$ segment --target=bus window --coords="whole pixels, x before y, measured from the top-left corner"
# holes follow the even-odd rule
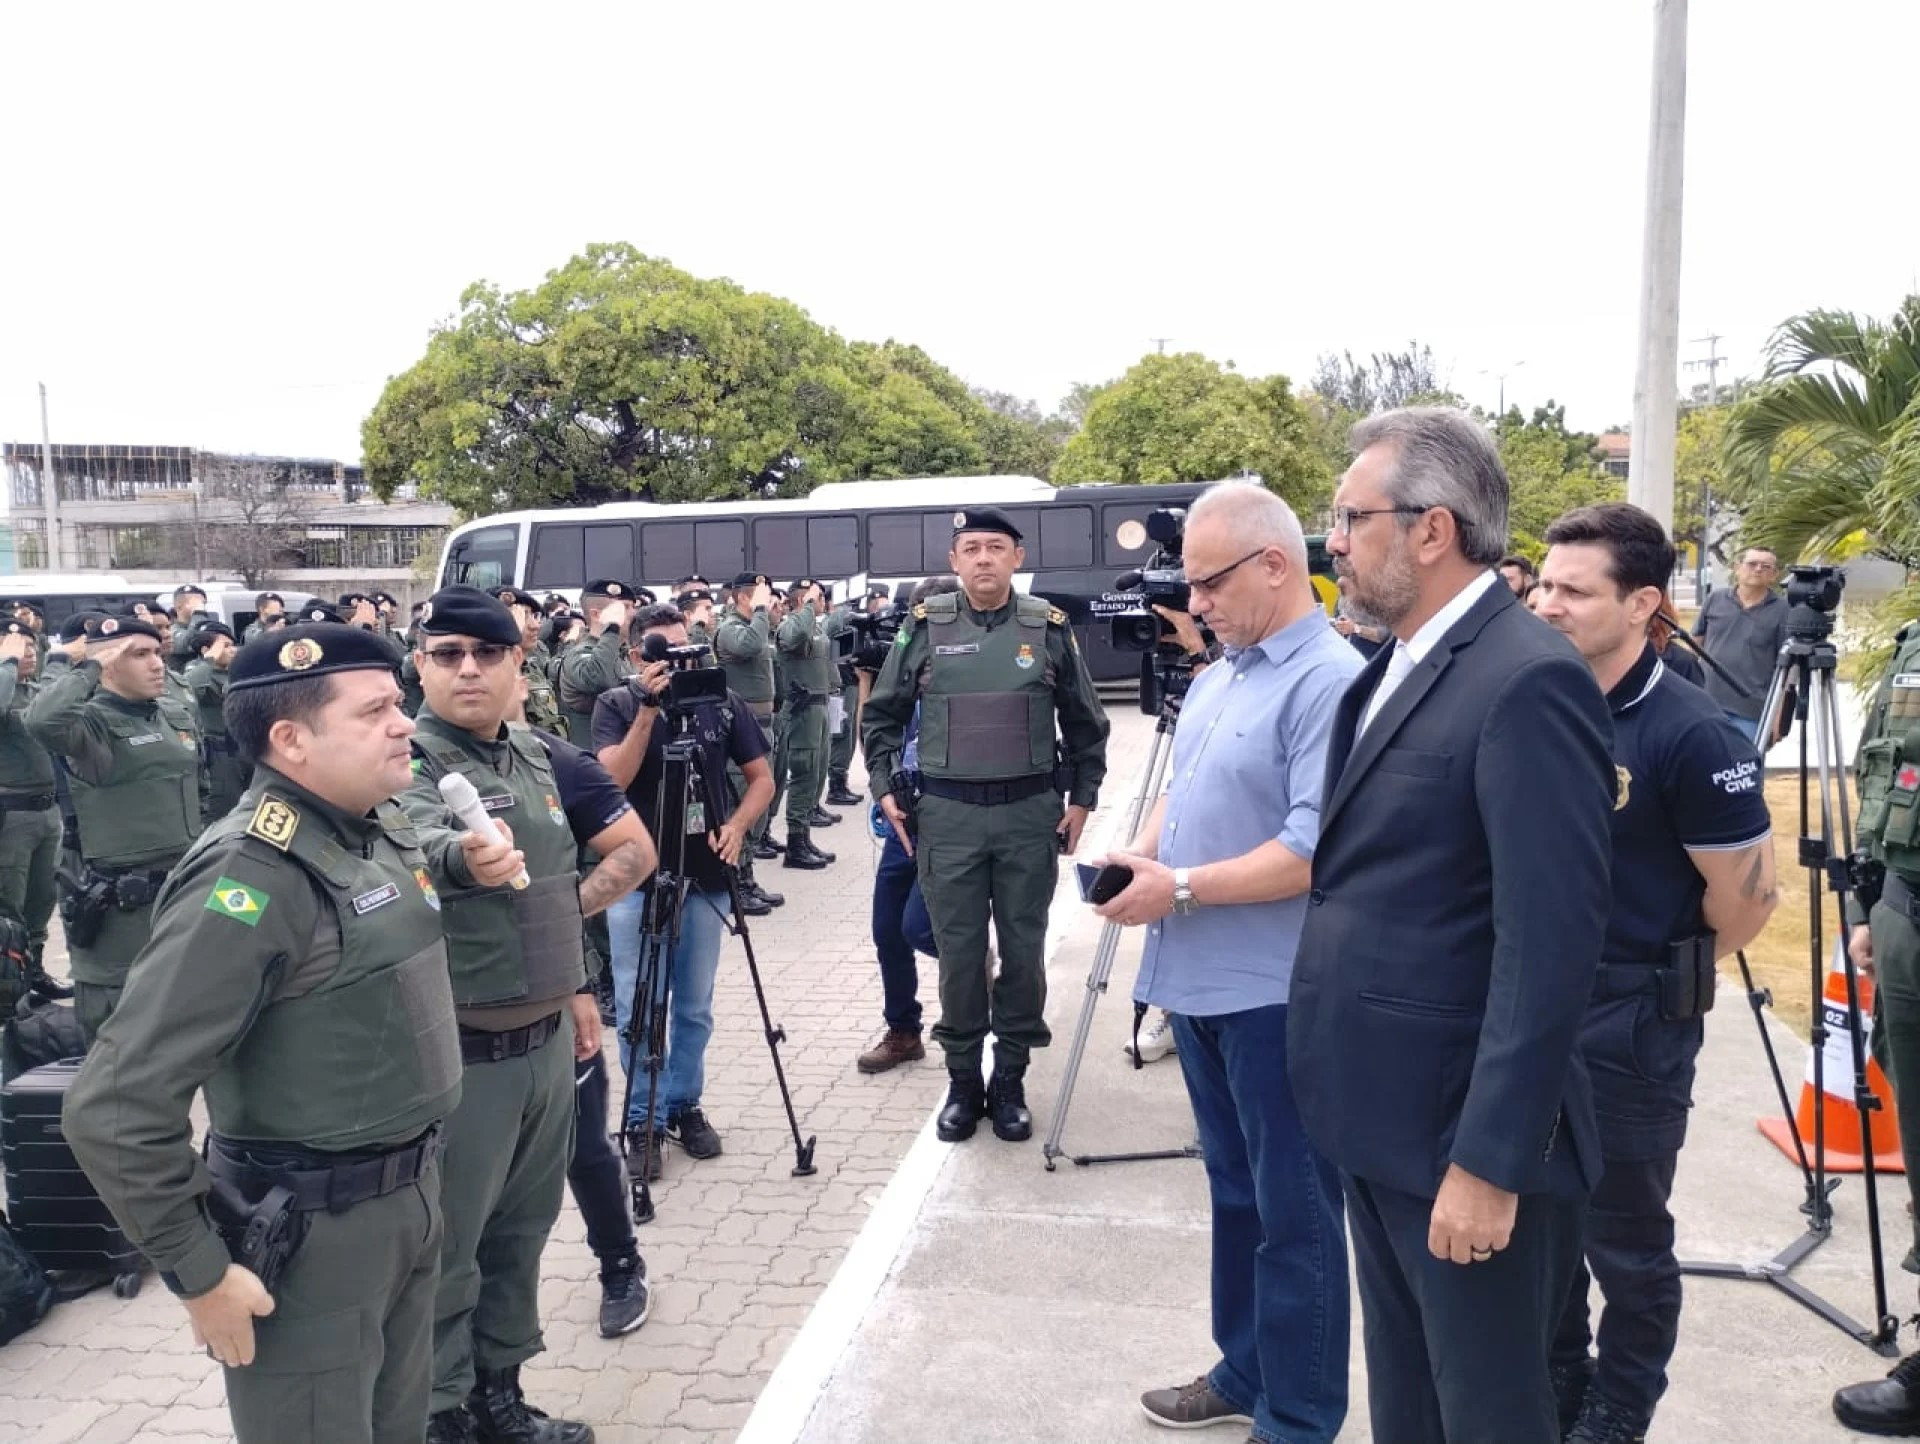
[[[1002,507],[1002,512],[1021,535],[1022,540],[1019,544],[1025,551],[1025,568],[1031,569],[1037,566],[1041,548],[1040,519],[1042,514],[1038,508],[1026,507]]]
[[[1130,503],[1113,503],[1103,507],[1104,556],[1106,565],[1125,569],[1144,566],[1154,551],[1153,543],[1143,541],[1139,547],[1129,550],[1121,546],[1116,535],[1118,528],[1129,519],[1144,522],[1146,517],[1155,508],[1152,504]]]
[[[923,539],[924,563],[928,574],[946,573],[950,570],[949,561],[953,537],[953,511],[922,513],[921,520]]]
[[[696,522],[696,564],[694,571],[717,587],[725,587],[734,576],[745,570],[746,539],[744,522],[737,520],[713,520]]]
[[[515,524],[477,529],[458,538],[451,548],[442,585],[458,583],[483,588],[501,585],[511,582],[516,562],[519,530]]]
[[[754,523],[754,558],[751,568],[777,582],[797,580],[808,575],[805,519],[797,516],[758,517]]]
[[[1092,508],[1081,506],[1055,506],[1042,511],[1034,567],[1049,569],[1082,568],[1094,565]]]
[[[579,580],[581,584],[591,580],[616,579],[631,583],[635,577],[635,553],[632,527],[626,522],[593,524],[585,527],[583,564]]]
[[[695,523],[691,521],[647,521],[641,528],[642,559],[639,578],[650,583],[670,584],[695,571]]]
[[[922,575],[922,543],[920,519],[917,515],[875,512],[868,515],[868,571],[883,576],[916,577]]]
[[[529,587],[570,587],[582,585],[586,579],[582,569],[582,525],[572,524],[540,523],[534,526],[525,585]]]
[[[859,559],[857,518],[849,514],[811,517],[807,520],[809,571],[812,575],[833,578],[851,577],[862,570]]]

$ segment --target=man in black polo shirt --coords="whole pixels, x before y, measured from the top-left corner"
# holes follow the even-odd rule
[[[1756,730],[1782,644],[1785,640],[1788,603],[1774,588],[1778,570],[1777,556],[1765,547],[1750,547],[1741,555],[1734,588],[1717,590],[1705,598],[1691,634],[1706,647],[1720,668],[1747,690],[1744,696],[1716,672],[1709,672],[1704,684],[1709,696],[1721,707],[1728,722],[1751,741],[1757,741]]]
[[[727,704],[696,704],[690,727],[700,746],[707,796],[668,800],[661,817],[665,746],[677,726],[663,706],[669,687],[668,663],[644,658],[643,639],[656,634],[669,646],[687,645],[684,616],[671,604],[645,606],[631,624],[629,660],[637,674],[598,698],[591,732],[598,760],[626,792],[658,846],[662,876],[682,867],[687,886],[681,906],[679,934],[665,963],[669,982],[669,1032],[655,1107],[649,1119],[646,1081],[635,1080],[629,1115],[623,1120],[632,1159],[646,1152],[650,1176],[658,1177],[661,1144],[669,1135],[695,1160],[718,1156],[722,1142],[701,1108],[705,1052],[713,1029],[712,1002],[719,952],[732,911],[727,868],[738,863],[751,826],[773,797],[773,783],[764,736],[744,700],[729,690]],[[640,891],[618,901],[608,912],[618,1026],[623,1035],[628,1025],[639,965],[646,894]],[[728,814],[727,762],[732,761],[748,783],[744,794]],[[622,1041],[622,1066],[632,1067],[632,1050]],[[652,1140],[637,1135],[650,1125]]]
[[[1673,547],[1655,518],[1631,504],[1608,504],[1571,511],[1549,526],[1536,613],[1577,646],[1608,697],[1619,788],[1612,818],[1613,909],[1582,1041],[1593,1084],[1605,1168],[1588,1213],[1585,1256],[1552,1347],[1552,1373],[1569,1439],[1584,1444],[1630,1444],[1643,1439],[1665,1385],[1677,1332],[1682,1292],[1668,1202],[1684,1137],[1704,1012],[1712,1003],[1715,959],[1744,946],[1758,934],[1777,901],[1773,848],[1759,757],[1731,733],[1710,697],[1665,669],[1647,634],[1675,560]],[[1596,1361],[1588,1354],[1588,1269],[1605,1296]]]

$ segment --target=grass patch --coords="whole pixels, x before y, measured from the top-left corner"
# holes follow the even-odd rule
[[[1808,1035],[1810,1019],[1809,922],[1808,873],[1798,862],[1799,814],[1799,784],[1796,772],[1767,776],[1765,794],[1772,819],[1781,901],[1762,933],[1745,951],[1757,984],[1772,991],[1774,1012],[1802,1039]],[[1840,921],[1832,896],[1823,889],[1823,977]],[[1745,1006],[1737,991],[1737,967],[1730,959],[1723,961],[1723,984],[1720,1006]],[[1810,779],[1811,828],[1818,832],[1818,777]],[[1852,797],[1849,777],[1849,805],[1858,801]]]

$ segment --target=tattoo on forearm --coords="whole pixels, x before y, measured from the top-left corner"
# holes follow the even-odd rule
[[[642,842],[636,839],[621,844],[603,859],[581,882],[579,892],[583,916],[593,916],[633,890],[646,877],[646,851]]]
[[[1751,862],[1741,885],[1741,895],[1749,900],[1757,899],[1770,905],[1777,901],[1778,892],[1775,879],[1768,875],[1766,846],[1763,842],[1754,848]]]

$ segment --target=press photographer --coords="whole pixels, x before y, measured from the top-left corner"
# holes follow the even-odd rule
[[[1095,614],[1110,617],[1110,644],[1117,650],[1142,652],[1141,710],[1155,716],[1169,700],[1177,707],[1196,673],[1217,655],[1215,639],[1193,620],[1183,557],[1186,509],[1162,508],[1151,512],[1143,522],[1123,522],[1118,535],[1122,545],[1132,550],[1151,539],[1157,548],[1145,567],[1116,577],[1115,588],[1092,607]]]
[[[705,1052],[713,1030],[713,992],[721,945],[732,909],[727,868],[738,863],[752,825],[771,800],[774,787],[765,738],[746,701],[730,690],[706,649],[689,647],[683,613],[670,604],[642,608],[629,627],[629,660],[637,675],[601,696],[594,711],[592,737],[599,760],[626,793],[657,845],[662,868],[652,887],[669,885],[673,859],[682,858],[687,886],[679,911],[679,937],[672,940],[666,961],[670,1022],[661,1081],[650,1117],[645,1092],[634,1088],[624,1123],[631,1157],[647,1156],[651,1177],[660,1176],[662,1143],[672,1137],[692,1159],[709,1159],[722,1153],[722,1140],[701,1109]],[[633,1050],[624,1040],[631,1023],[648,889],[621,899],[609,911],[613,974],[623,1067],[632,1068]],[[673,816],[660,816],[668,743],[676,731],[696,742],[707,784],[703,794],[670,803]],[[731,762],[745,779],[746,791],[732,808],[723,780]]]
[[[1287,503],[1252,483],[1226,482],[1205,491],[1188,515],[1184,599],[1228,646],[1227,659],[1194,682],[1174,733],[1171,784],[1130,843],[1105,860],[1132,870],[1131,884],[1096,910],[1106,919],[1149,928],[1135,998],[1168,1010],[1207,1165],[1213,1221],[1212,1318],[1221,1362],[1190,1384],[1147,1392],[1140,1402],[1150,1420],[1177,1429],[1220,1423],[1252,1424],[1258,1438],[1332,1438],[1345,1415],[1348,1302],[1339,1177],[1305,1138],[1287,1076],[1288,988],[1304,918],[1330,732],[1339,699],[1363,667],[1356,653],[1327,624],[1309,583],[1307,544]]]

